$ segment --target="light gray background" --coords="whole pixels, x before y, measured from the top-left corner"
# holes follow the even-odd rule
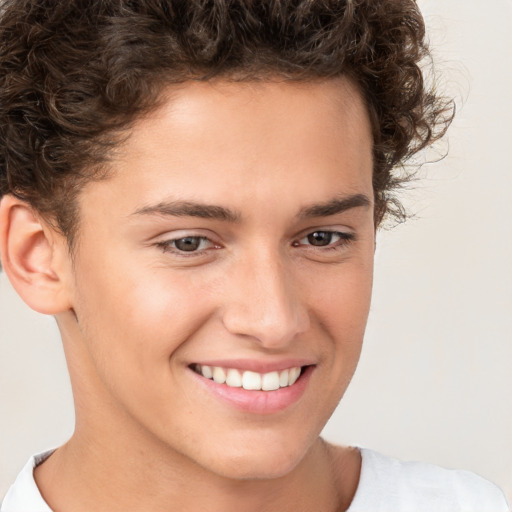
[[[445,87],[459,99],[459,113],[449,135],[450,155],[441,162],[423,167],[424,178],[407,195],[407,203],[418,216],[404,225],[379,234],[374,299],[360,367],[344,399],[323,433],[328,440],[372,448],[403,459],[423,460],[445,466],[470,469],[500,484],[512,502],[512,136],[512,2],[508,0],[420,0]],[[17,298],[3,273],[0,277],[0,498],[31,454],[63,443],[73,430],[72,397],[55,321],[32,312]]]

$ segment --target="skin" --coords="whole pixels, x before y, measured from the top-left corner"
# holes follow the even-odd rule
[[[358,362],[370,303],[375,236],[372,181],[372,141],[369,118],[357,88],[345,78],[320,82],[192,83],[167,91],[164,105],[134,125],[128,141],[111,160],[112,175],[107,179],[87,184],[79,198],[81,220],[74,259],[70,257],[65,240],[26,205],[12,197],[3,198],[0,216],[8,227],[2,231],[2,262],[16,289],[32,308],[57,316],[75,396],[76,430],[71,439],[34,472],[43,496],[54,511],[228,511],[346,510],[356,490],[360,471],[360,454],[353,448],[329,446],[320,439],[320,432],[345,392]],[[189,365],[218,359],[244,359],[264,364],[295,359],[307,361],[312,370],[304,392],[291,406],[269,415],[243,412],[206,391]],[[233,213],[237,220],[170,214],[177,201],[219,206]],[[311,208],[356,196],[360,203],[336,213]],[[172,240],[201,236],[198,250],[185,253]],[[310,234],[322,232],[329,245],[312,246]]]

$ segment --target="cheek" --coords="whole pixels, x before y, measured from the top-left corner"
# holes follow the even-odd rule
[[[358,335],[364,333],[370,305],[373,279],[373,260],[369,258],[365,260],[360,260],[340,265],[323,274],[315,286],[314,299],[311,303],[316,309],[323,323],[335,337],[344,332],[345,334],[352,333],[359,339]]]
[[[328,342],[324,344],[323,359],[329,374],[333,377],[326,384],[332,395],[339,399],[348,385],[356,368],[360,354],[367,322],[371,299],[373,270],[372,259],[368,259],[340,266],[323,276],[315,294],[311,296],[311,303],[321,332],[325,335]]]
[[[199,299],[196,290],[187,285],[185,279],[175,275],[172,280],[161,268],[158,272],[123,274],[118,272],[96,272],[94,280],[83,280],[79,290],[82,300],[77,309],[77,313],[82,333],[82,342],[87,353],[89,381],[95,383],[94,396],[98,397],[97,404],[109,404],[112,400],[130,412],[141,423],[145,422],[144,418],[153,418],[156,425],[146,425],[149,430],[168,423],[173,419],[168,416],[169,404],[176,405],[178,400],[180,408],[184,409],[183,401],[187,395],[181,389],[175,369],[180,360],[181,349],[207,321],[210,310],[207,299]],[[173,391],[178,388],[182,391],[179,399]]]
[[[98,258],[102,265],[84,265],[84,270],[78,273],[77,295],[80,299],[75,310],[89,351],[99,370],[105,369],[105,374],[126,382],[150,375],[160,368],[166,373],[171,355],[204,324],[212,309],[208,295],[197,289],[197,284],[184,273],[172,273],[163,268],[146,268],[140,265],[123,265],[120,258],[106,258]]]

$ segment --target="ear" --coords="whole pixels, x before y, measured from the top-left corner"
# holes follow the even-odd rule
[[[5,195],[0,202],[0,258],[4,269],[13,286],[22,299],[34,310],[46,314],[52,315],[71,309],[67,284],[69,278],[70,259],[65,238],[59,234],[41,218],[29,204],[10,195]]]

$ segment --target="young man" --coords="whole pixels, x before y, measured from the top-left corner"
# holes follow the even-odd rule
[[[414,3],[394,0],[359,2],[291,2],[49,1],[5,1],[2,12],[1,87],[0,247],[3,267],[20,296],[35,310],[55,316],[61,332],[75,397],[76,427],[72,438],[57,450],[31,459],[5,498],[1,511],[179,511],[281,510],[506,511],[508,507],[498,488],[474,475],[420,464],[402,464],[367,450],[327,445],[318,435],[347,388],[358,362],[370,301],[376,230],[385,214],[401,214],[390,194],[398,183],[391,170],[442,134],[450,120],[449,105],[424,87],[418,65],[426,54],[421,17]]]

